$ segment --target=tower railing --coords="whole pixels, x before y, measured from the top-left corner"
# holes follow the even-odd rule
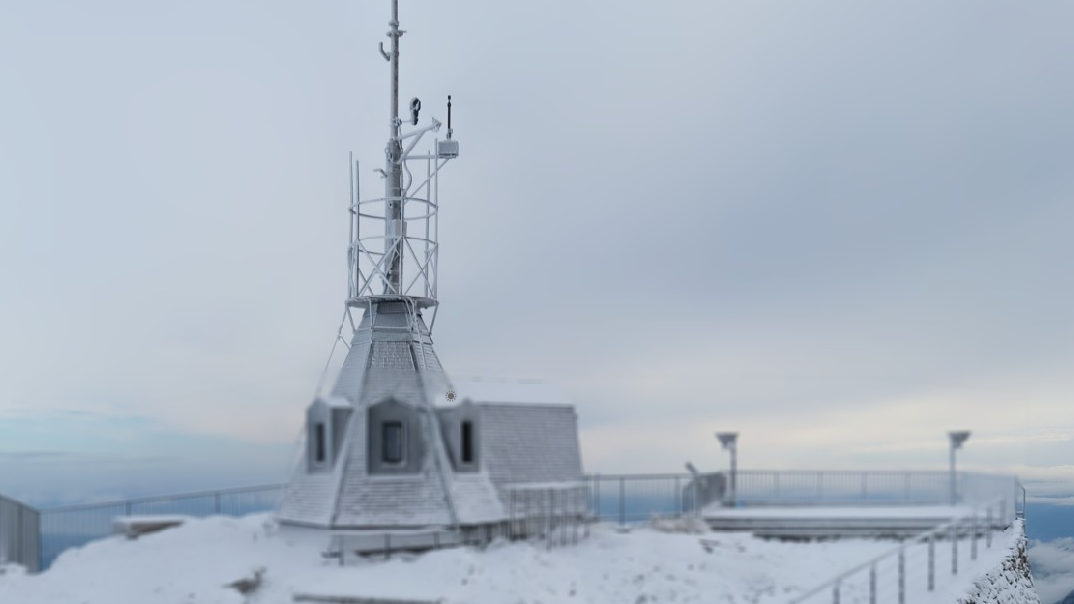
[[[38,568],[47,568],[62,551],[112,534],[115,517],[162,514],[201,517],[216,515],[238,516],[274,510],[284,488],[283,484],[268,485],[168,495],[48,508],[39,510],[21,504],[24,541],[26,552],[38,547]],[[948,488],[944,472],[739,471],[737,484],[740,494],[735,506],[809,505],[805,492],[819,497],[824,505],[913,505],[947,503],[943,497]],[[593,520],[624,525],[647,522],[655,516],[677,517],[689,514],[703,514],[705,506],[722,504],[719,498],[710,502],[704,489],[694,491],[691,485],[694,476],[686,473],[594,474],[584,477],[587,514]],[[960,475],[965,505],[980,505],[989,500],[980,498],[991,492],[999,494],[990,500],[1004,500],[1005,506],[993,510],[1006,516],[1008,523],[1016,517],[1024,517],[1024,490],[1013,476],[965,473]],[[528,514],[520,496],[516,496],[514,510],[516,519]],[[567,500],[556,493],[550,508],[560,514]],[[0,522],[16,514],[10,504],[0,509]],[[539,510],[537,502],[527,509]],[[780,484],[778,497],[774,485]]]
[[[825,581],[789,600],[787,604],[839,604],[843,602],[867,602],[871,604],[902,604],[918,601],[926,594],[941,589],[970,564],[977,560],[980,547],[991,548],[997,533],[1010,526],[1005,508],[1007,499],[998,499],[976,507],[971,511],[904,541],[897,546]]]

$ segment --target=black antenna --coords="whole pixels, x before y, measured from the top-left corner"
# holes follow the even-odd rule
[[[452,108],[451,95],[448,95],[447,112],[448,127],[447,138],[450,139],[452,138]]]

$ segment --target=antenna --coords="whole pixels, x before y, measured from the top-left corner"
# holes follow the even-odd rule
[[[447,133],[447,138],[451,140],[453,132],[452,123],[452,108],[451,95],[448,95],[447,108],[447,124],[448,128]]]
[[[442,125],[434,116],[426,125],[418,125],[422,102],[416,96],[400,107],[400,39],[405,32],[400,27],[399,0],[391,0],[391,15],[387,37],[379,46],[380,55],[390,64],[389,90],[390,94],[389,135],[384,150],[384,164],[375,170],[384,180],[384,194],[371,199],[356,198],[351,207],[351,273],[355,276],[347,297],[348,308],[371,309],[374,301],[380,299],[402,300],[416,309],[433,308],[434,318],[437,299],[439,192],[439,174],[442,168],[459,154],[458,141],[451,138],[430,141],[434,147],[426,154],[414,150],[424,137],[441,129]]]
[[[392,18],[389,23],[390,29],[387,35],[391,41],[391,49],[389,55],[391,70],[390,135],[385,152],[387,172],[385,198],[386,204],[384,248],[384,294],[402,294],[402,284],[403,239],[405,235],[405,223],[403,216],[402,155],[401,122],[399,118],[399,39],[403,33],[399,28],[398,0],[392,0]]]

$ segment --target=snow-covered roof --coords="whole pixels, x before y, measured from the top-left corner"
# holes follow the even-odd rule
[[[476,404],[485,403],[565,405],[570,404],[566,397],[550,384],[535,380],[515,380],[478,378],[473,377],[452,379],[451,385],[456,395],[456,403],[468,400]],[[445,400],[440,400],[439,404],[452,404]]]

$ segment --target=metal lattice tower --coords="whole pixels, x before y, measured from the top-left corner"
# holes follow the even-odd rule
[[[391,50],[386,51],[381,43],[380,54],[390,63],[390,110],[389,137],[385,150],[385,167],[378,171],[385,182],[384,197],[358,200],[360,180],[355,169],[358,164],[352,164],[352,183],[348,307],[368,307],[373,301],[395,299],[405,301],[420,309],[437,306],[437,290],[439,187],[439,173],[446,163],[458,156],[458,142],[452,139],[450,97],[448,97],[448,139],[434,141],[433,151],[415,155],[414,150],[426,133],[439,131],[442,123],[434,118],[428,124],[405,134],[399,112],[399,81],[400,39],[404,33],[399,27],[398,0],[393,0],[388,35]],[[417,126],[421,103],[417,98],[410,100],[411,125]]]

